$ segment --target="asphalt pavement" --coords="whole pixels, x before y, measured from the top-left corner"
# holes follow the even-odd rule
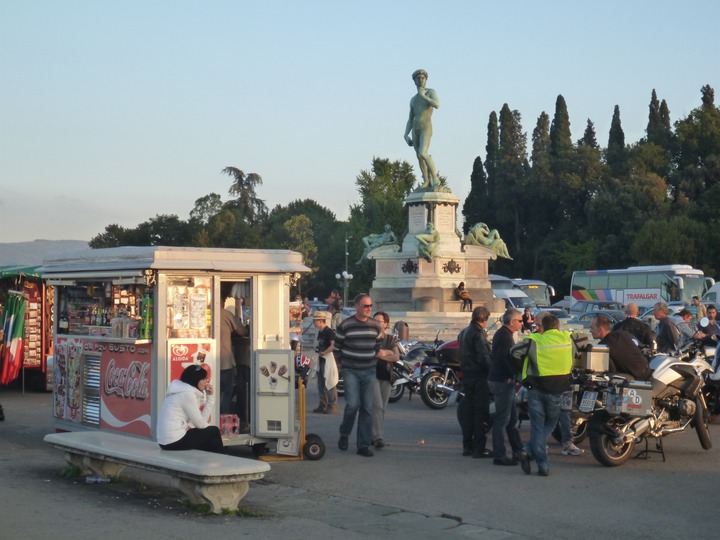
[[[0,502],[2,510],[1,539],[97,539],[156,538],[181,539],[255,536],[295,539],[390,537],[402,539],[448,537],[489,539],[626,537],[663,539],[713,536],[720,457],[718,448],[703,452],[694,431],[665,438],[666,462],[656,453],[647,460],[634,459],[620,468],[599,466],[590,453],[587,442],[580,445],[587,453],[579,457],[562,456],[558,445],[550,440],[550,477],[527,476],[517,467],[494,467],[491,460],[461,457],[461,440],[454,406],[438,411],[427,408],[417,396],[390,405],[386,423],[388,446],[369,459],[355,454],[354,433],[346,453],[336,448],[341,415],[308,414],[308,431],[320,435],[328,448],[322,460],[271,462],[271,472],[261,481],[252,483],[237,515],[207,515],[190,509],[164,476],[127,468],[120,481],[107,484],[86,484],[83,479],[60,476],[65,466],[63,454],[43,442],[43,436],[52,431],[50,393],[22,393],[19,389],[2,387],[0,398],[7,419],[0,423]],[[316,392],[308,389],[308,410],[315,407]],[[233,449],[233,453],[251,458],[250,449]],[[718,445],[718,425],[712,424],[711,433]],[[520,429],[526,439],[528,425]]]

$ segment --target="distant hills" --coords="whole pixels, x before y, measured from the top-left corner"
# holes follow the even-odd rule
[[[35,241],[11,243],[0,243],[0,266],[20,265],[29,266],[42,264],[45,259],[55,257],[66,253],[78,251],[89,248],[88,241],[70,240],[33,240]]]

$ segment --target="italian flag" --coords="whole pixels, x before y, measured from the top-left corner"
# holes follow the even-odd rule
[[[2,369],[0,375],[0,384],[8,384],[14,380],[18,375],[22,366],[23,350],[24,318],[26,307],[25,297],[13,294],[9,296],[4,315],[2,327],[4,331],[4,350],[0,360],[2,363]]]

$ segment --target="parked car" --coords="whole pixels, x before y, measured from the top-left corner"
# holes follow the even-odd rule
[[[571,306],[570,311],[570,315],[579,315],[591,311],[598,311],[613,310],[622,312],[624,310],[624,306],[622,303],[614,301],[586,300],[580,300]]]
[[[530,309],[532,314],[536,319],[539,314],[549,314],[553,315],[562,321],[564,321],[570,318],[570,316],[564,308],[560,307],[549,307],[539,308]]]
[[[625,319],[625,313],[621,310],[593,310],[574,316],[565,322],[565,325],[570,328],[578,327],[579,328],[589,329],[592,321],[596,316],[601,315],[606,316],[610,321],[611,326]]]

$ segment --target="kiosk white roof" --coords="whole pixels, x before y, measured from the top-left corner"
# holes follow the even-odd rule
[[[81,274],[108,275],[148,269],[174,271],[209,271],[263,273],[283,273],[306,272],[310,269],[304,265],[301,254],[288,250],[262,249],[236,249],[156,246],[127,246],[115,248],[88,249],[45,260],[43,266],[37,270],[45,277],[68,277]]]

